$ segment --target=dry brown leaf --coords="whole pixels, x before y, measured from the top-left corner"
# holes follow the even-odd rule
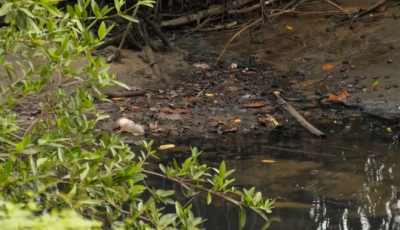
[[[208,64],[204,63],[194,63],[193,66],[197,67],[195,68],[210,69],[210,66]]]
[[[161,145],[159,148],[159,150],[164,150],[173,148],[176,146],[173,144],[168,144],[164,145]]]
[[[125,99],[123,98],[112,98],[112,100],[119,101],[123,101]]]
[[[375,91],[379,91],[382,87],[379,85],[376,86],[372,89]]]
[[[377,12],[382,13],[380,12],[385,12],[387,8],[387,6],[382,5],[377,8]]]
[[[236,123],[240,123],[241,121],[241,119],[235,119],[234,122]]]
[[[211,94],[204,94],[208,97],[213,97],[215,95]]]
[[[191,109],[179,109],[165,108],[161,108],[160,111],[165,113],[180,114],[187,114],[191,113]]]
[[[357,14],[360,10],[360,8],[358,7],[345,7],[343,8],[346,12],[347,13],[351,15]]]
[[[141,108],[137,106],[131,106],[132,109],[136,110],[140,110]]]
[[[266,104],[257,103],[253,103],[251,104],[247,104],[243,106],[246,108],[258,108],[266,106],[264,105]]]
[[[227,86],[226,91],[234,92],[232,91],[236,91],[239,89],[237,87],[231,86],[229,87],[228,88]]]
[[[325,65],[321,67],[321,69],[322,71],[331,70],[339,68],[340,67],[336,66],[328,64],[329,65]]]
[[[338,101],[344,100],[345,99],[351,97],[351,94],[346,91],[338,93],[336,95],[332,94],[329,95],[329,100]]]

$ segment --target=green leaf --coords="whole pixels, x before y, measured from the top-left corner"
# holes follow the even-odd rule
[[[252,207],[251,209],[256,212],[262,217],[266,220],[264,221],[268,221],[268,219],[265,215],[260,209]]]
[[[40,148],[26,148],[24,149],[23,149],[21,153],[28,155],[32,155],[40,152]]]
[[[96,18],[102,18],[102,16],[100,12],[99,6],[98,6],[95,2],[92,6],[93,13],[95,14]]]
[[[119,0],[114,0],[114,4],[118,14],[120,13],[120,4]]]
[[[40,167],[43,163],[47,161],[48,158],[39,158],[38,160],[37,158],[36,164],[37,168],[41,168]]]
[[[8,2],[5,3],[5,5],[4,3],[0,9],[0,16],[4,16],[5,15],[9,12],[10,12],[13,5],[12,3]]]
[[[207,204],[209,205],[211,203],[212,199],[211,195],[208,191]]]
[[[246,223],[246,211],[241,207],[239,210],[239,228],[240,230],[243,229]]]
[[[67,5],[67,11],[71,18],[75,16],[74,9],[69,5]]]
[[[380,84],[380,82],[378,81],[374,81],[371,85],[375,87],[375,86],[379,86]]]
[[[165,166],[164,166],[161,164],[159,164],[159,166],[163,173],[166,174],[167,170],[166,170]]]
[[[190,157],[186,159],[181,170],[181,173],[186,173],[189,168],[191,164],[192,157]]]
[[[100,26],[98,30],[98,35],[100,39],[103,39],[105,37],[106,33],[106,26],[104,22],[105,21],[103,21]]]
[[[225,177],[226,168],[225,166],[225,162],[223,161],[220,165],[219,171],[219,175],[223,180]]]
[[[112,84],[113,83],[124,88],[128,90],[130,90],[130,88],[125,84],[121,82],[114,80],[112,80]]]
[[[152,1],[142,1],[138,3],[140,4],[138,5],[143,5],[153,8],[154,7],[154,3],[156,2]]]
[[[121,15],[122,17],[130,21],[137,23],[140,22],[138,20],[128,15]]]
[[[103,202],[103,200],[97,199],[88,199],[90,200],[79,201],[80,204],[95,205],[101,205]]]
[[[22,151],[24,147],[24,144],[22,140],[21,142],[19,142],[16,146],[16,147],[15,151],[18,153]]]
[[[22,11],[28,16],[32,18],[36,18],[35,17],[32,13],[32,11],[31,13],[28,9],[24,8],[20,8],[21,12]]]
[[[50,13],[51,14],[58,17],[62,17],[62,15],[60,11],[55,7],[51,5],[43,4],[42,5],[45,9],[46,7],[46,11],[47,9]],[[67,9],[67,10],[69,14],[68,7]]]

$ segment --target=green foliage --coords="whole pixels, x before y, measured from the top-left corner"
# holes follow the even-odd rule
[[[44,213],[40,215],[35,215],[35,212],[40,211],[40,209],[37,204],[31,201],[26,204],[15,204],[8,202],[0,201],[0,222],[3,230],[18,230],[22,229],[41,230],[55,230],[53,229],[62,230],[90,230],[99,229],[103,224],[99,221],[95,221],[86,219],[71,210],[65,210],[61,212],[53,211],[50,213]]]
[[[78,0],[73,6],[67,5],[66,12],[58,10],[54,5],[58,2],[49,0],[31,1],[0,0],[1,5],[0,12],[12,26],[0,28],[0,67],[7,75],[9,83],[1,85],[0,98],[0,150],[0,197],[6,202],[0,215],[0,221],[12,221],[23,220],[25,227],[37,228],[38,221],[43,221],[50,226],[60,226],[56,229],[88,229],[96,227],[101,223],[103,228],[148,229],[196,229],[205,220],[194,216],[190,205],[184,207],[174,199],[175,191],[147,187],[146,179],[149,174],[163,177],[181,185],[188,197],[207,195],[207,203],[211,204],[214,199],[226,199],[237,205],[240,212],[239,224],[242,229],[245,224],[245,208],[250,208],[267,219],[265,214],[271,212],[273,201],[262,199],[261,194],[253,189],[240,191],[229,185],[235,180],[230,178],[234,170],[227,170],[223,161],[218,169],[199,163],[198,158],[201,153],[195,148],[191,148],[191,155],[181,166],[174,160],[174,166],[159,165],[163,174],[145,170],[145,164],[150,157],[156,158],[156,153],[152,148],[153,142],[143,142],[143,151],[136,156],[122,138],[113,134],[100,133],[95,127],[98,122],[108,118],[107,114],[98,113],[93,99],[108,100],[101,92],[108,87],[117,86],[128,87],[122,83],[115,80],[115,75],[109,75],[109,67],[101,57],[93,57],[91,52],[111,32],[112,26],[108,27],[102,21],[110,11],[115,9],[119,15],[126,15],[119,10],[126,2],[115,0],[115,8],[106,6],[101,9],[94,0]],[[37,105],[42,113],[28,126],[17,119],[15,108],[25,97],[43,92],[44,98]],[[79,84],[74,92],[65,92],[65,84]],[[163,209],[167,205],[175,205],[175,213],[168,213]],[[47,210],[52,214],[33,215],[30,211]],[[143,194],[147,190],[153,195],[151,199],[143,201]],[[141,1],[137,5],[151,6],[154,1]],[[81,68],[71,68],[74,62],[81,63]],[[95,220],[95,222],[85,221],[81,216]],[[10,204],[23,204],[24,209],[19,209],[20,205],[14,206]],[[94,17],[89,17],[89,11],[93,12]],[[58,213],[57,210],[71,210]],[[126,18],[136,23],[136,19]],[[15,61],[7,61],[11,56]]]

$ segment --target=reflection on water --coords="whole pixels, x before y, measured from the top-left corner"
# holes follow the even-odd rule
[[[308,133],[300,131],[293,135],[278,133],[267,136],[258,136],[246,137],[235,135],[223,135],[211,140],[193,139],[183,139],[175,143],[179,148],[162,154],[163,159],[161,163],[171,165],[173,157],[182,160],[189,155],[189,150],[183,147],[189,145],[196,146],[205,151],[200,161],[217,168],[220,161],[225,160],[228,168],[236,168],[234,186],[250,188],[254,186],[266,197],[277,198],[276,207],[269,217],[270,221],[266,227],[263,218],[248,210],[246,229],[261,229],[265,227],[269,229],[307,229],[311,230],[334,229],[348,230],[353,229],[400,229],[400,198],[396,195],[400,176],[397,167],[400,160],[399,151],[392,138],[383,138],[380,134],[385,133],[386,128],[379,130],[368,122],[359,125],[359,121],[344,121],[343,125],[325,126],[318,127],[329,134],[327,139],[321,140],[311,137]],[[238,210],[235,206],[224,201],[213,200],[213,205],[209,206],[205,203],[205,197],[196,197],[193,201],[193,210],[195,214],[209,220],[201,226],[207,229],[238,229]],[[168,181],[163,181],[165,187],[174,189],[179,193],[181,188]],[[348,125],[352,125],[352,131],[344,135],[336,135],[344,130]],[[296,152],[278,150],[279,148],[296,150]],[[187,202],[187,198],[178,198],[183,204]]]

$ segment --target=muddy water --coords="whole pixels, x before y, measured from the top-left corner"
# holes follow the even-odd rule
[[[312,229],[400,229],[400,198],[396,189],[400,186],[398,166],[400,162],[400,151],[395,140],[391,136],[395,131],[385,136],[374,126],[371,120],[359,121],[344,120],[341,124],[319,125],[320,129],[328,134],[328,138],[323,140],[316,139],[299,127],[294,134],[278,131],[267,136],[247,136],[227,135],[219,136],[215,139],[187,139],[175,140],[176,149],[165,151],[157,154],[163,158],[160,163],[172,165],[173,157],[182,162],[189,155],[189,151],[185,146],[190,145],[198,147],[205,152],[201,155],[200,162],[215,167],[224,159],[228,168],[236,168],[234,176],[236,180],[233,185],[237,188],[250,188],[254,186],[266,197],[277,199],[274,211],[267,217],[271,220],[266,225],[265,221],[254,212],[248,211],[246,229]],[[193,211],[198,215],[209,220],[202,225],[205,229],[238,229],[238,208],[231,204],[214,198],[213,205],[207,206],[205,196],[198,196],[193,201]],[[155,179],[154,183],[163,184],[165,189],[175,189],[179,195],[181,188],[167,181]],[[184,204],[190,200],[182,196],[177,199]],[[173,141],[164,139],[164,143]],[[350,125],[350,131],[346,133]]]

